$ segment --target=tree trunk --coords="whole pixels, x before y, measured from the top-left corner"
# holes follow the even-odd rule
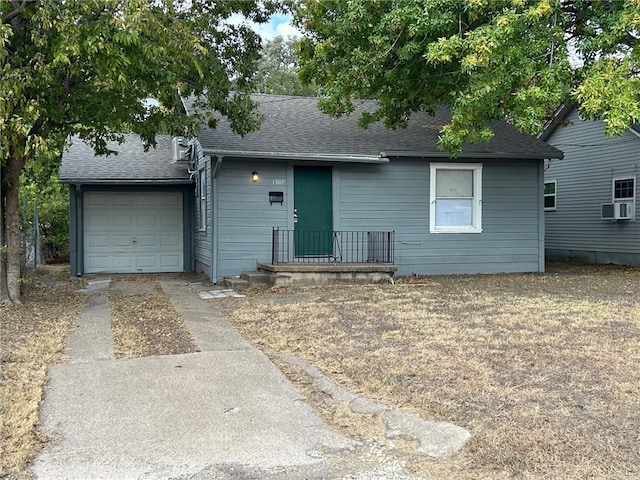
[[[5,176],[5,168],[0,165],[0,304],[10,303],[7,287],[6,266],[5,241],[6,237],[5,208],[5,198],[6,188],[2,178]]]
[[[6,278],[8,294],[10,301],[14,303],[21,303],[20,278],[21,280],[21,233],[19,199],[19,185],[20,175],[25,162],[25,158],[16,158],[10,154],[7,163],[4,194],[6,203],[4,212],[5,218],[7,251],[6,254]]]

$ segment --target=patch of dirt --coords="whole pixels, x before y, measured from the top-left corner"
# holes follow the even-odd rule
[[[114,353],[117,358],[130,358],[191,353],[200,351],[181,317],[176,311],[161,287],[158,280],[147,278],[143,281],[139,278],[118,278],[112,280],[108,293],[114,340]]]

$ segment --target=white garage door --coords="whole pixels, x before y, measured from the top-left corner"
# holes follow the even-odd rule
[[[84,199],[84,273],[129,273],[152,272],[183,272],[183,213],[181,192],[86,192]]]

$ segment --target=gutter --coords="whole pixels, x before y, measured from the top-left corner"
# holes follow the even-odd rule
[[[548,156],[538,156],[529,154],[492,152],[462,152],[459,156],[455,157],[448,156],[447,152],[437,152],[429,151],[425,152],[415,151],[385,151],[381,152],[381,156],[386,158],[395,157],[409,157],[432,158],[448,158],[452,160],[463,158],[468,159],[530,159],[537,159],[535,160],[552,158],[555,159],[561,159],[565,156],[559,149],[557,155],[552,157]]]
[[[331,162],[356,163],[363,163],[378,164],[389,163],[389,159],[383,154],[377,156],[367,155],[346,155],[319,153],[308,153],[272,152],[250,151],[223,150],[203,148],[203,154],[218,157],[236,158],[281,160]]]
[[[61,178],[58,182],[65,184],[88,185],[166,185],[188,185],[194,183],[189,179],[112,179],[98,179],[76,178]]]

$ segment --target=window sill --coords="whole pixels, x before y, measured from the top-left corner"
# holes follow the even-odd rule
[[[441,228],[439,229],[430,229],[430,233],[435,234],[477,234],[482,233],[482,228],[454,228],[456,229],[450,228]]]

